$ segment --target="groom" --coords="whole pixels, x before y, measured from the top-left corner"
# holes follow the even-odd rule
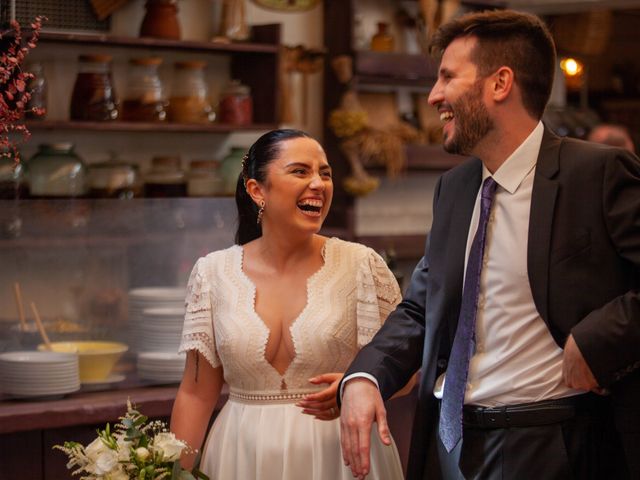
[[[507,479],[640,478],[640,161],[631,152],[555,136],[540,121],[550,94],[556,59],[554,42],[546,26],[534,15],[505,10],[464,15],[440,27],[431,44],[442,54],[438,78],[428,98],[444,122],[444,149],[475,157],[441,176],[435,191],[433,222],[425,253],[414,272],[405,298],[372,341],[356,356],[341,385],[342,403],[341,421],[343,456],[355,477],[363,478],[369,471],[369,442],[373,421],[384,441],[389,441],[383,403],[421,368],[421,380],[409,462],[408,479],[503,478]]]

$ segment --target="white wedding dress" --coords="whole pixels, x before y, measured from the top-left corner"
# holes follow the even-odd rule
[[[324,389],[328,385],[314,386],[307,380],[319,374],[345,371],[359,348],[369,341],[401,298],[397,284],[381,257],[368,247],[330,237],[323,248],[324,266],[307,280],[307,305],[289,328],[296,354],[283,376],[264,357],[269,334],[268,328],[255,311],[255,286],[243,271],[243,248],[237,245],[210,254],[198,260],[189,280],[185,321],[180,351],[197,350],[215,367],[223,366],[225,382],[230,386],[229,399],[215,421],[204,446],[200,469],[213,480],[352,480],[350,470],[344,466],[341,453],[339,419],[324,422],[304,413],[294,404],[305,394]],[[375,432],[371,439],[371,472],[367,479],[392,480],[404,478],[396,446],[384,446]]]

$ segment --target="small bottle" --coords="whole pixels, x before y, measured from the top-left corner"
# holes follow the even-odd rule
[[[195,160],[190,162],[190,169],[188,174],[187,191],[188,196],[193,197],[204,197],[215,196],[223,194],[223,181],[219,172],[220,163],[215,160]]]
[[[127,75],[127,81],[122,108],[122,120],[129,121],[157,122],[166,121],[165,102],[163,98],[162,86],[158,72],[158,67],[162,64],[162,59],[157,57],[146,57],[130,59],[130,68]]]
[[[384,22],[377,22],[377,31],[374,35],[371,40],[371,50],[378,52],[392,52],[394,49],[394,45],[395,43],[394,38],[388,31],[388,23]]]
[[[169,119],[171,122],[186,123],[209,123],[215,120],[215,114],[207,97],[207,87],[205,81],[204,72],[205,62],[199,61],[179,61],[174,64],[174,73],[171,86],[171,93],[169,101]]]
[[[185,173],[182,169],[180,163],[180,158],[172,156],[160,156],[152,158],[152,165],[150,171],[145,175],[144,186],[144,195],[147,197],[157,198],[174,197],[184,197],[187,193],[187,185]]]
[[[249,87],[243,84],[238,80],[232,80],[222,93],[219,106],[219,122],[233,125],[248,125],[252,123],[253,119],[253,104]]]
[[[117,119],[119,115],[118,104],[111,76],[111,63],[112,57],[108,55],[80,55],[78,71],[72,94],[70,109],[70,118],[74,120],[97,121],[112,121]]]

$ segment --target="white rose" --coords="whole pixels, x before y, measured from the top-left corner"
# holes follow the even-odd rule
[[[136,457],[137,456],[140,460],[144,461],[149,457],[150,453],[148,449],[144,447],[140,447],[135,450]]]
[[[156,435],[153,441],[153,448],[157,451],[162,453],[163,461],[175,461],[179,459],[182,452],[186,447],[186,444],[182,441],[176,438],[174,434],[170,432],[163,432]]]
[[[91,468],[96,475],[104,475],[110,472],[119,465],[118,462],[118,453],[105,445],[100,438],[97,438],[85,448],[85,453],[92,463],[92,468]]]

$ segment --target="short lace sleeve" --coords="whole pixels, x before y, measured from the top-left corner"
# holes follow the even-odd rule
[[[370,248],[368,253],[359,266],[357,274],[357,342],[359,349],[370,341],[389,315],[401,300],[401,293],[398,283],[382,258]]]
[[[203,270],[205,259],[201,258],[196,263],[189,278],[185,303],[186,310],[181,343],[178,351],[183,352],[191,350],[196,350],[201,353],[214,368],[220,366],[221,362],[216,351],[213,323],[213,315],[212,294],[206,274]]]

